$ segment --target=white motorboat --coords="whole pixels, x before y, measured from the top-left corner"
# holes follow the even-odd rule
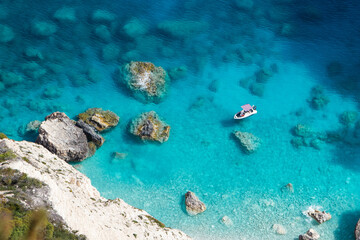
[[[243,119],[251,116],[255,114],[257,114],[256,106],[255,105],[251,106],[250,104],[246,104],[240,107],[244,110],[242,110],[234,115],[234,119]]]

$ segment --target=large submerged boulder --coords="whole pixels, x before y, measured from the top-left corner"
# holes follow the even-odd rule
[[[87,124],[94,127],[97,131],[102,131],[108,129],[117,125],[119,121],[119,118],[115,113],[108,110],[103,110],[100,108],[88,108],[84,113],[80,113],[78,116],[79,119],[83,121]]]
[[[157,141],[161,143],[162,143],[168,140],[170,132],[170,126],[163,122],[158,115],[153,111],[149,111],[151,112],[144,113],[139,116],[132,121],[130,128],[130,132],[135,135],[140,137],[143,140]]]
[[[185,194],[185,199],[186,211],[187,211],[189,215],[196,215],[205,211],[206,209],[206,205],[201,201],[199,199],[193,192],[189,191]]]
[[[159,99],[163,97],[166,91],[166,86],[169,78],[165,70],[161,67],[156,67],[153,63],[149,62],[136,62],[132,61],[124,66],[120,69],[121,76],[126,83],[128,87],[136,93],[141,93],[139,94],[144,95],[147,100],[155,100]]]
[[[54,112],[46,117],[44,123],[43,121],[38,130],[39,131],[39,135],[36,141],[37,143],[42,145],[50,151],[66,161],[81,161],[85,159],[88,155],[89,149],[86,136],[81,128],[76,127],[74,122],[64,113],[60,112]]]
[[[257,137],[251,133],[238,131],[235,131],[234,133],[235,137],[239,140],[241,146],[244,152],[249,154],[255,152],[259,146],[260,144],[260,138]]]

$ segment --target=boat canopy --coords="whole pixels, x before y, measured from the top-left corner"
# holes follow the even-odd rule
[[[252,106],[250,104],[246,104],[240,107],[244,110],[247,111],[248,111],[252,109]]]

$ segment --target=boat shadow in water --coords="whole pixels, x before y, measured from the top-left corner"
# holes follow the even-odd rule
[[[236,120],[232,118],[226,118],[228,119],[224,119],[220,121],[222,126],[225,127],[226,127],[243,126],[247,121],[247,119],[237,120]]]

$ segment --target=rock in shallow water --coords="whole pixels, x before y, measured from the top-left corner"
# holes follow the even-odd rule
[[[272,227],[275,232],[280,235],[285,235],[287,232],[283,225],[279,224],[274,224]]]
[[[260,144],[260,138],[257,137],[252,134],[247,132],[235,131],[234,133],[235,137],[239,140],[242,148],[245,152],[249,154],[255,152],[259,146]]]
[[[356,240],[360,240],[360,218],[356,225],[355,232],[355,236]]]
[[[87,137],[89,141],[91,141],[97,146],[102,146],[105,140],[104,139],[100,134],[98,134],[93,126],[89,125],[83,121],[81,120],[80,120],[76,122],[76,126],[82,129]]]
[[[85,112],[78,115],[78,118],[83,121],[87,124],[92,126],[97,129],[95,130],[102,131],[108,129],[117,125],[119,121],[119,117],[114,113],[108,110],[103,110],[100,108],[91,108],[85,111]]]
[[[316,220],[319,224],[323,223],[331,219],[332,217],[330,213],[326,213],[325,211],[314,210],[312,209],[307,212],[309,216]]]
[[[198,197],[193,192],[189,191],[185,194],[185,201],[186,209],[189,215],[196,215],[205,211],[206,209],[206,207],[204,203],[200,201]]]
[[[309,229],[306,233],[299,236],[299,240],[316,240],[320,238],[320,235],[313,229]]]
[[[140,93],[144,95],[146,99],[152,101],[157,100],[163,97],[166,91],[166,85],[169,80],[168,76],[165,70],[161,67],[156,67],[153,63],[147,62],[131,62],[120,68],[120,76],[126,83],[128,87],[136,93]]]
[[[46,148],[51,152],[57,155],[61,158],[66,161],[81,161],[85,159],[88,155],[89,149],[86,136],[81,128],[76,127],[74,122],[64,113],[58,112],[54,112],[46,117],[44,122],[40,125],[39,130],[39,135],[36,141],[37,143],[42,145]]]
[[[142,140],[146,140],[157,141],[161,143],[162,143],[168,140],[170,131],[170,126],[163,122],[157,114],[153,111],[145,113],[144,113],[139,116],[132,121],[130,128],[130,132],[135,135],[140,137]]]

